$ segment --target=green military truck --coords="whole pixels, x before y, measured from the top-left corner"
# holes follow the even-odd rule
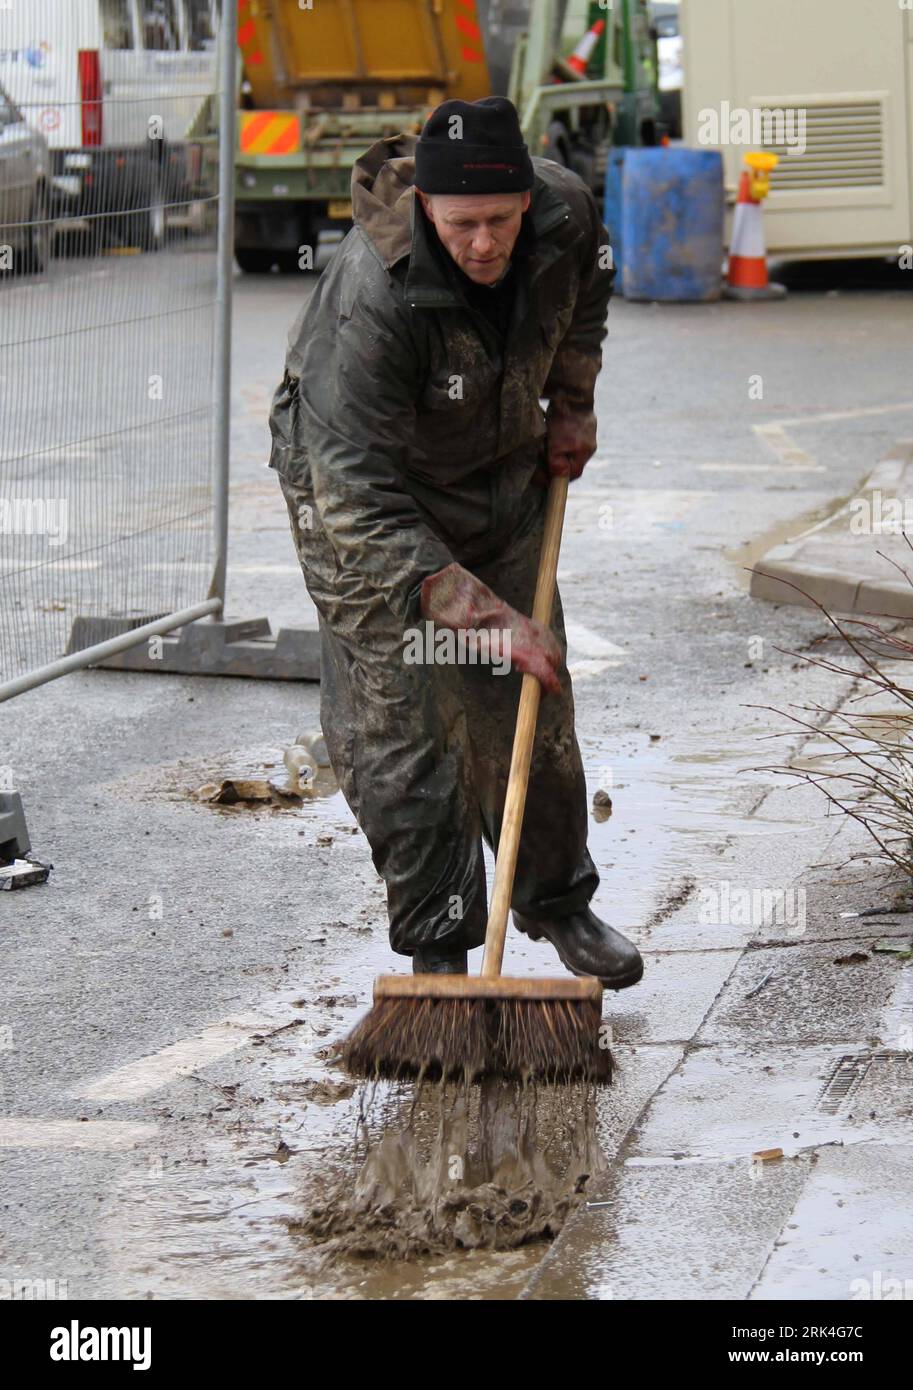
[[[535,0],[508,5],[499,0],[314,0],[310,7],[295,0],[239,0],[238,44],[240,51],[238,143],[235,165],[235,241],[237,262],[244,271],[310,268],[321,234],[347,231],[351,220],[350,185],[353,162],[377,139],[403,131],[418,132],[431,109],[450,96],[472,101],[495,90],[507,93],[517,104],[530,150],[574,167],[598,193],[611,143],[654,143],[659,133],[654,40],[648,22],[646,0]]]

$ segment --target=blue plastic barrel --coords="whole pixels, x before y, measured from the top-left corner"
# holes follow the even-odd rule
[[[625,157],[628,152],[627,147],[610,147],[608,155],[604,186],[604,221],[609,233],[616,273],[614,288],[616,293],[624,293],[622,245],[622,182]]]
[[[672,146],[628,149],[623,163],[621,233],[624,261],[624,294],[627,299],[667,301],[707,301],[720,299],[723,255],[724,194],[721,152]]]

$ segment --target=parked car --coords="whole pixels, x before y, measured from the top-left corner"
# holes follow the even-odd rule
[[[13,268],[31,272],[43,272],[49,259],[53,225],[50,219],[50,157],[46,141],[38,132],[31,128],[4,89],[0,86],[0,247],[11,246],[14,258]]]

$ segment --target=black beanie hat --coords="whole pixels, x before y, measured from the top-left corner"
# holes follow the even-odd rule
[[[516,108],[506,97],[492,96],[470,103],[453,98],[438,106],[427,119],[415,148],[415,181],[418,188],[429,194],[482,194],[529,190],[534,184],[534,171],[522,134]]]

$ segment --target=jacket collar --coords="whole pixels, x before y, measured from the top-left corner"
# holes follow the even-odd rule
[[[580,239],[581,233],[573,224],[568,203],[537,174],[528,214],[534,246],[528,260],[528,282],[531,286],[542,273],[564,255]],[[405,301],[413,308],[465,307],[465,301],[455,281],[445,274],[429,242],[430,230],[417,198],[413,197],[411,228],[411,247],[408,252],[409,263],[404,286]]]

